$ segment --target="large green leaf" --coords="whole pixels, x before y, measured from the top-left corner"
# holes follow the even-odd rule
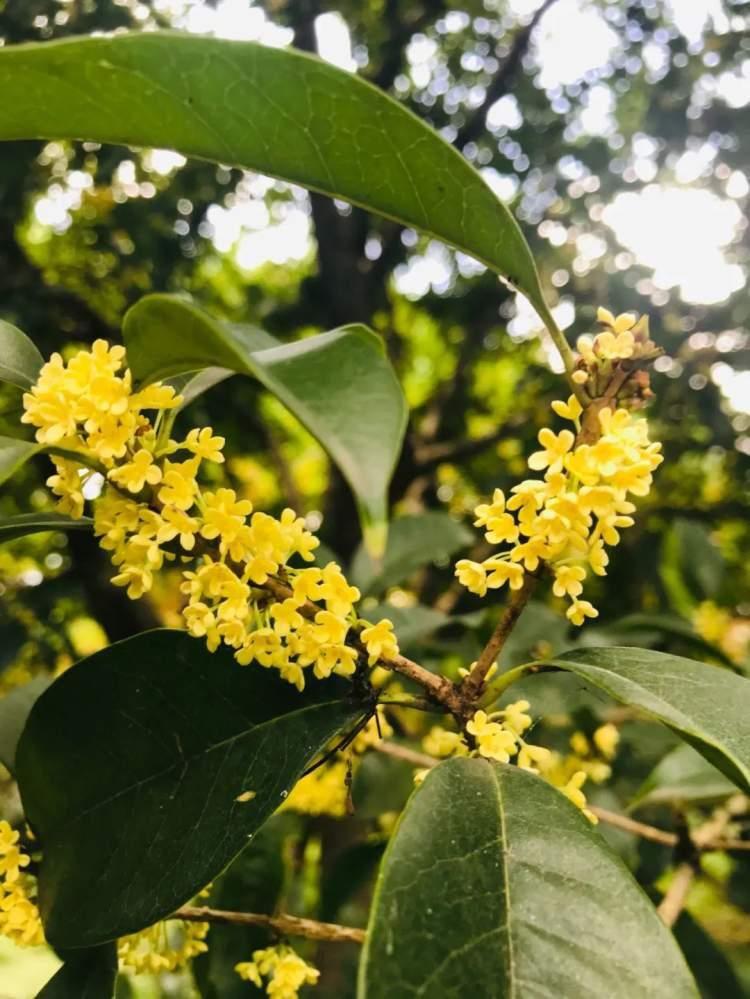
[[[747,999],[747,992],[739,981],[730,961],[717,943],[701,925],[687,912],[683,911],[674,927],[674,933],[699,987],[702,999]]]
[[[283,853],[286,836],[297,818],[289,813],[280,813],[262,827],[251,843],[213,884],[207,904],[216,909],[270,913],[275,910],[284,884],[285,870]],[[261,995],[261,991],[239,978],[233,967],[239,962],[249,960],[254,950],[267,946],[272,938],[268,930],[260,927],[216,924],[211,928],[208,951],[193,961],[193,971],[202,999],[243,999],[252,994]]]
[[[43,450],[43,445],[5,436],[0,436],[0,485],[8,480],[33,456]]]
[[[0,543],[36,533],[51,531],[90,530],[94,527],[91,518],[83,517],[76,519],[52,512],[39,512],[0,518]]]
[[[613,622],[604,629],[596,629],[597,634],[613,635],[615,644],[625,641],[632,645],[647,646],[658,644],[665,645],[664,639],[682,649],[709,656],[739,673],[739,667],[717,646],[698,635],[689,621],[674,614],[636,613],[628,615]],[[590,635],[593,629],[589,629]]]
[[[750,792],[750,681],[718,666],[711,666],[681,657],[648,650],[626,647],[578,649],[549,660],[550,664],[574,673],[623,703],[636,707],[666,724],[741,788]]]
[[[560,996],[582,999],[631,999],[662,996],[672,999],[695,999],[697,991],[675,942],[622,862],[610,851],[599,834],[562,794],[531,773],[483,760],[454,758],[433,769],[412,798],[387,849],[375,895],[360,971],[359,999],[404,999],[416,996],[462,999],[537,999]]]
[[[106,944],[95,948],[69,952],[64,954],[64,963],[38,994],[37,999],[113,999],[117,972],[117,952],[114,944]]]
[[[432,234],[479,259],[522,290],[540,312],[546,310],[531,252],[513,217],[472,166],[459,153],[407,109],[361,79],[306,54],[257,45],[166,33],[142,33],[6,47],[0,54],[0,139],[71,138],[170,148],[189,155],[256,170],[347,200]]]
[[[290,343],[268,347],[273,338],[256,329],[221,323],[183,299],[166,295],[154,295],[143,298],[126,315],[123,328],[130,368],[138,381],[150,381],[213,365],[256,377],[269,391],[273,392],[319,440],[344,474],[358,500],[370,546],[377,549],[376,538],[383,537],[387,511],[387,488],[400,450],[408,416],[403,393],[378,337],[363,326],[350,326]]]
[[[117,643],[79,663],[60,677],[34,705],[18,748],[16,771],[25,811],[44,849],[39,879],[40,905],[49,942],[58,947],[87,947],[138,930],[171,913],[215,877],[243,847],[286,796],[311,758],[338,732],[362,715],[362,708],[341,694],[338,686],[311,681],[304,695],[261,666],[238,667],[226,647],[210,655],[203,643],[180,631],[157,630]]]
[[[0,380],[14,385],[22,389],[29,389],[34,383],[44,362],[40,353],[32,341],[22,332],[7,322],[0,320]]]
[[[735,791],[735,785],[725,777],[700,754],[688,744],[678,746],[666,755],[653,769],[637,792],[629,808],[663,803],[680,804],[691,802],[707,802],[728,797]]]
[[[0,761],[11,773],[15,773],[15,758],[17,746],[28,716],[35,702],[50,684],[51,680],[49,676],[39,676],[13,689],[0,699]]]
[[[430,511],[422,514],[402,517],[393,521],[390,527],[387,546],[382,560],[374,559],[364,546],[360,547],[354,557],[350,573],[352,581],[365,593],[379,592],[395,584],[402,582],[416,570],[434,561],[447,559],[461,548],[474,541],[474,534],[464,525],[442,511]]]

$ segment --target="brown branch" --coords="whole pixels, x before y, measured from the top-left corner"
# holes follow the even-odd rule
[[[283,914],[275,916],[253,913],[219,910],[208,907],[182,906],[169,918],[187,921],[263,927],[283,935],[304,937],[311,939],[333,942],[352,942],[362,944],[365,939],[365,930]]]
[[[532,33],[542,17],[557,0],[544,0],[527,24],[516,35],[509,53],[487,88],[485,98],[481,104],[466,121],[457,134],[454,144],[459,150],[479,137],[485,129],[486,114],[495,102],[511,90],[513,80],[528,49]]]
[[[438,759],[405,746],[383,740],[381,740],[373,746],[378,752],[403,761],[420,768],[432,768],[440,762]]]
[[[657,912],[667,927],[672,927],[676,922],[685,905],[688,893],[696,874],[695,866],[689,862],[683,862],[677,868],[667,891],[657,908]]]
[[[433,673],[417,663],[399,654],[391,657],[383,657],[378,660],[378,665],[405,676],[420,686],[427,694],[453,714],[460,714],[462,702],[453,683],[445,677]],[[260,588],[266,589],[279,599],[284,600],[293,594],[291,588],[282,581],[274,577],[270,577]],[[306,617],[313,619],[320,609],[313,603],[308,601],[297,609]],[[355,629],[352,643],[361,652],[365,652],[365,647]]]
[[[507,639],[526,605],[538,581],[537,573],[526,572],[523,584],[518,590],[512,591],[511,599],[491,637],[473,668],[460,687],[460,692],[465,704],[473,704],[481,694],[487,674],[501,652]]]
[[[676,922],[686,903],[690,888],[699,870],[698,861],[698,851],[715,848],[716,837],[720,836],[734,815],[734,797],[714,810],[710,818],[691,834],[690,840],[696,852],[678,865],[666,893],[658,907],[657,912],[667,926],[672,927]]]
[[[673,847],[677,845],[679,838],[676,834],[654,827],[601,807],[589,804],[589,810],[603,822],[614,827],[654,842]]]

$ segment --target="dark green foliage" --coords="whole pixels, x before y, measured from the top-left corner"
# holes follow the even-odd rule
[[[313,682],[304,694],[257,665],[240,669],[225,648],[214,654],[184,632],[165,630],[147,633],[101,651],[65,673],[34,706],[18,750],[17,771],[26,813],[45,851],[39,878],[40,903],[47,937],[56,947],[88,946],[139,930],[170,914],[219,874],[281,803],[310,760],[336,733],[355,722],[364,709],[334,686]],[[255,793],[251,801],[236,800],[247,791]]]
[[[671,999],[696,997],[695,986],[674,941],[622,863],[609,850],[595,829],[562,795],[539,778],[518,769],[478,759],[454,759],[434,768],[411,800],[386,853],[376,891],[360,974],[359,999],[400,999],[415,995],[530,999],[547,994],[630,999],[637,995],[669,995]]]

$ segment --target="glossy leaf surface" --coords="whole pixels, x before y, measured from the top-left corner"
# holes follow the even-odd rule
[[[639,789],[630,807],[668,803],[673,804],[683,804],[691,802],[708,802],[728,797],[735,791],[735,785],[731,782],[690,745],[684,744],[673,749],[657,764]]]
[[[663,995],[675,999],[695,999],[698,993],[677,946],[644,893],[588,821],[558,791],[531,773],[479,759],[455,758],[433,769],[410,801],[384,857],[360,969],[359,999],[402,999],[417,996],[459,999],[536,999],[553,996],[618,999]]]
[[[407,109],[370,84],[319,59],[292,50],[174,33],[154,32],[12,46],[0,53],[0,138],[81,139],[173,149],[181,153],[259,171],[349,201],[435,236],[477,258],[521,289],[537,308],[545,308],[533,259],[524,238],[510,212],[462,155]]]
[[[49,531],[91,530],[93,526],[92,518],[84,517],[76,519],[52,512],[39,512],[0,518],[0,543],[33,534]]]
[[[34,705],[18,748],[16,770],[25,811],[44,849],[39,881],[40,905],[49,942],[60,947],[87,947],[140,929],[171,913],[220,873],[282,801],[313,756],[335,735],[362,715],[361,707],[341,695],[339,686],[312,681],[304,694],[256,664],[240,668],[225,647],[210,655],[202,642],[182,632],[165,629],[146,633],[105,648],[64,673]],[[240,797],[254,791],[250,801]],[[65,776],[75,772],[75,783]]]
[[[0,435],[0,485],[8,480],[33,456],[43,450],[43,446],[36,443]]]
[[[42,356],[30,338],[9,323],[0,320],[0,380],[14,385],[22,389],[29,389],[35,381],[44,362]]]
[[[138,381],[152,381],[211,366],[253,376],[279,398],[322,444],[343,473],[358,500],[366,527],[373,524],[374,534],[383,536],[387,510],[386,492],[401,446],[408,416],[403,393],[378,337],[364,326],[350,326],[290,343],[270,346],[275,341],[261,330],[218,322],[201,310],[176,296],[152,295],[143,299],[127,313],[123,329],[131,370]]]
[[[637,708],[668,725],[739,787],[750,792],[750,726],[747,721],[750,710],[750,681],[723,668],[664,653],[628,647],[577,649],[550,660],[552,664],[576,674],[620,701]]]

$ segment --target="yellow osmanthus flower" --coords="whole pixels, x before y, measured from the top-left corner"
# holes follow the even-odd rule
[[[31,858],[19,845],[20,835],[6,820],[0,820],[0,934],[7,937],[19,946],[37,946],[45,941],[39,911],[35,901],[37,880],[23,871],[29,866]]]
[[[143,930],[119,939],[117,947],[120,968],[131,970],[137,974],[144,973],[158,974],[164,972],[172,972],[187,965],[194,957],[207,951],[208,947],[205,940],[210,928],[210,923],[176,920],[165,920]]]
[[[662,461],[661,444],[649,442],[647,423],[624,409],[603,409],[598,413],[599,437],[594,443],[576,443],[576,436],[567,429],[556,434],[545,427],[538,436],[543,449],[532,454],[528,462],[530,469],[544,472],[544,479],[528,479],[513,487],[509,497],[496,488],[491,503],[477,506],[475,525],[484,528],[487,540],[493,544],[506,544],[511,547],[480,562],[464,559],[456,563],[456,575],[463,586],[480,596],[506,584],[515,589],[522,587],[526,573],[536,571],[541,563],[549,564],[554,574],[554,594],[571,600],[566,615],[575,626],[599,615],[594,605],[581,598],[588,572],[605,576],[608,557],[604,547],[618,544],[621,530],[634,524],[631,514],[636,510],[628,495],[643,496],[649,492],[653,472]],[[553,402],[553,410],[580,429],[581,404],[572,396],[565,402]]]
[[[482,710],[478,710],[466,725],[466,729],[475,739],[478,753],[484,757],[507,763],[517,751],[517,738],[516,734],[499,723],[490,720],[487,714]]]
[[[306,962],[289,945],[282,944],[253,952],[252,961],[238,963],[234,969],[240,977],[261,988],[265,985],[267,995],[273,999],[296,999],[300,989],[306,985],[315,985],[321,972]]]
[[[692,616],[694,629],[702,638],[720,648],[726,656],[736,663],[741,664],[746,658],[750,644],[750,620],[746,617],[735,617],[726,609],[718,607],[713,601],[704,601],[695,608]]]
[[[320,568],[299,568],[288,563],[296,557],[310,563],[319,542],[292,509],[285,509],[278,519],[256,509],[231,488],[201,489],[200,481],[202,462],[223,462],[224,439],[208,427],[190,429],[183,440],[168,437],[173,418],[164,415],[182,403],[171,387],[156,383],[134,392],[123,348],[98,339],[90,351],[81,351],[66,363],[57,353],[43,367],[36,383],[24,397],[24,422],[34,424],[39,442],[62,447],[81,459],[54,457],[56,472],[48,481],[62,512],[79,519],[84,511],[83,488],[94,467],[107,473],[104,488],[94,505],[94,530],[117,570],[112,580],[135,600],[152,589],[156,575],[167,563],[182,565],[190,554],[195,564],[183,570],[181,590],[187,601],[183,614],[186,629],[214,651],[223,643],[233,649],[240,665],[256,660],[302,690],[307,669],[320,679],[335,673],[350,677],[357,669],[358,653],[350,637],[359,590],[349,584],[339,566],[332,562]],[[367,626],[363,638],[370,665],[399,651],[390,621],[384,620]],[[291,588],[290,596],[278,600],[263,588],[272,576]]]
[[[528,743],[522,736],[533,724],[528,711],[530,705],[527,700],[520,700],[488,715],[484,710],[477,710],[466,725],[466,731],[473,739],[476,747],[473,754],[504,763],[513,762],[519,767],[537,774],[558,789],[595,824],[598,820],[588,807],[585,795],[581,789],[588,776],[596,783],[601,783],[611,775],[611,769],[608,763],[597,757],[596,750],[609,761],[614,755],[619,737],[616,726],[606,724],[597,729],[592,738],[593,747],[581,732],[574,733],[571,739],[573,753],[565,757],[545,747]],[[438,758],[467,755],[471,752],[463,735],[435,725],[421,743],[426,753]],[[428,770],[417,770],[414,776],[415,784],[421,783]]]
[[[378,624],[365,628],[361,633],[361,638],[367,648],[369,665],[373,665],[381,659],[392,657],[398,653],[398,645],[393,630],[393,624],[387,619],[383,619]]]
[[[571,777],[565,785],[560,788],[561,792],[578,808],[579,808],[592,824],[597,824],[599,820],[597,816],[587,807],[587,801],[585,795],[581,789],[588,776],[582,771],[576,771]]]
[[[617,727],[609,722],[595,729],[590,739],[581,731],[574,732],[570,738],[571,753],[563,754],[553,751],[546,761],[542,762],[540,769],[545,779],[560,789],[564,789],[573,781],[572,786],[576,787],[576,774],[581,774],[595,784],[603,784],[612,774],[611,762],[616,754],[620,736]],[[570,798],[576,804],[583,795],[580,783],[577,787],[577,793]]]
[[[348,774],[348,765],[345,760],[337,759],[315,770],[298,781],[283,803],[282,809],[315,816],[325,815],[335,818],[344,818],[347,814],[348,790],[347,784]]]

